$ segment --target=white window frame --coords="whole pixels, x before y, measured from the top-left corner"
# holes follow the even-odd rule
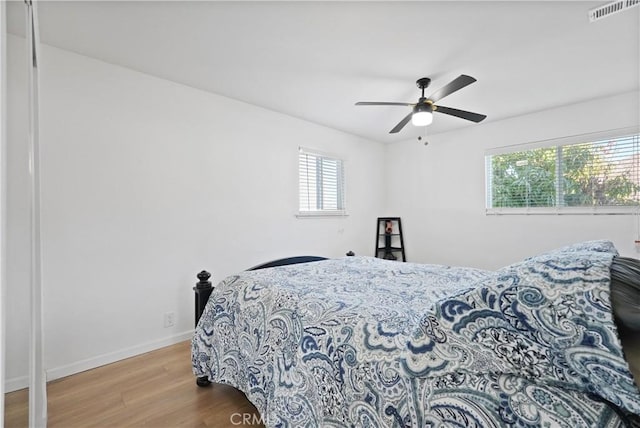
[[[486,199],[485,206],[487,215],[591,215],[636,215],[640,213],[640,204],[628,206],[594,206],[572,207],[557,205],[553,207],[492,207],[490,160],[491,156],[544,148],[557,147],[588,142],[598,142],[604,140],[627,137],[633,135],[640,135],[640,127],[635,126],[592,133],[515,145],[492,148],[485,151],[485,191]],[[560,159],[556,158],[557,168],[559,168]],[[561,186],[558,181],[555,186]]]
[[[346,184],[345,175],[346,163],[345,159],[337,155],[303,147],[298,147],[298,196],[297,203],[298,207],[296,217],[301,218],[326,217],[347,216],[346,201]],[[309,196],[303,188],[302,183],[306,180],[309,186],[309,177],[303,177],[302,159],[301,155],[307,155],[315,157],[320,160],[324,159],[339,162],[339,169],[337,175],[336,194],[338,209],[316,209],[302,210],[301,201],[304,196]],[[323,194],[321,188],[317,188],[316,197],[321,199],[315,203],[322,203],[322,198]],[[313,181],[316,185],[321,186],[317,181],[317,174]]]

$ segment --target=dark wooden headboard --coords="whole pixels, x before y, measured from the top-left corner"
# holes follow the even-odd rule
[[[297,256],[293,257],[283,258],[260,264],[249,269],[246,270],[252,271],[261,269],[287,265],[312,262],[326,260],[328,259],[324,257],[314,256]]]

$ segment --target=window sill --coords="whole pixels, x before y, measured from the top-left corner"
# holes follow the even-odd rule
[[[537,207],[527,208],[486,208],[486,215],[573,215],[635,215],[640,214],[640,206],[611,207],[599,206],[601,207],[568,207],[554,208],[550,207],[542,208]]]
[[[311,211],[309,212],[299,212],[294,215],[298,218],[320,218],[343,217],[347,217],[348,215],[346,211]]]

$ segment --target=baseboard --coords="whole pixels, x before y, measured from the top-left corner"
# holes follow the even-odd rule
[[[193,335],[194,330],[190,330],[185,332],[176,334],[159,340],[148,342],[114,352],[94,357],[63,366],[46,370],[47,377],[47,381],[50,381],[116,362],[125,359],[168,346],[190,339]]]
[[[184,341],[190,339],[193,335],[194,330],[190,330],[185,332],[176,334],[162,339],[145,343],[111,353],[101,355],[56,368],[46,370],[46,375],[47,381],[53,380],[71,375],[112,363]],[[20,376],[6,379],[4,391],[6,393],[12,392],[29,387],[29,380],[28,376]]]
[[[5,393],[13,392],[22,389],[29,387],[29,380],[28,376],[18,376],[20,377],[10,378],[6,379],[4,390]]]

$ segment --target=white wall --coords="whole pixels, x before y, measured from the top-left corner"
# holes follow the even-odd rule
[[[7,38],[7,136],[6,159],[6,239],[2,240],[6,247],[6,337],[6,389],[10,391],[26,386],[28,382],[30,307],[30,252],[29,185],[27,139],[28,116],[27,105],[27,62],[25,42],[17,43],[13,35]]]
[[[191,289],[201,268],[214,272],[214,281],[255,264],[280,257],[309,254],[338,258],[351,249],[359,254],[369,253],[375,218],[383,209],[384,193],[369,190],[384,188],[383,145],[229,99],[43,45],[41,62],[41,130],[43,277],[46,368],[51,379],[187,338],[193,326],[194,295]],[[297,219],[297,149],[300,144],[346,158],[348,218]],[[9,76],[13,114],[10,118],[9,220],[13,235],[9,237],[9,253],[16,252],[9,273],[9,292],[16,292],[24,279],[22,237],[27,220],[20,217],[25,205],[21,195],[25,187],[23,117],[20,112],[24,86],[19,75],[24,60],[11,56]],[[15,377],[24,372],[12,353],[23,345],[14,333],[8,346],[11,375]],[[176,327],[163,328],[163,313],[176,312]],[[23,40],[13,37],[9,39],[11,50],[22,51]]]
[[[426,146],[413,140],[387,146],[388,174],[388,207],[394,207],[388,214],[402,216],[408,260],[417,262],[475,266],[494,269],[543,251],[576,242],[594,239],[611,239],[621,254],[638,258],[635,251],[636,219],[631,215],[561,215],[499,216],[485,215],[485,149],[637,125],[640,120],[639,93],[633,92],[513,118],[466,127],[461,130],[429,136],[430,145]]]

